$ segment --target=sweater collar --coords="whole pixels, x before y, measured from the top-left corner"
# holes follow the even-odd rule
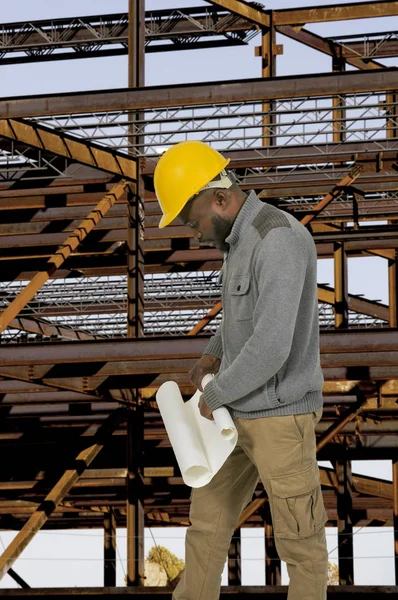
[[[253,190],[249,192],[249,193],[233,224],[231,231],[225,241],[230,246],[237,246],[245,231],[250,225],[257,214],[264,205],[264,204],[257,196]]]

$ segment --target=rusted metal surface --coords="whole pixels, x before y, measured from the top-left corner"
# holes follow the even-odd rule
[[[9,35],[4,40],[4,53],[0,60],[1,65],[94,57],[115,56],[127,54],[128,36],[128,13],[114,13],[104,15],[79,17],[79,19],[67,18],[9,23],[3,25]],[[175,10],[168,8],[156,11],[145,11],[146,52],[154,52],[242,45],[255,32],[255,23],[244,18],[237,18],[226,11],[213,6],[180,9],[177,14]]]
[[[240,0],[211,0],[211,4],[227,9],[230,12],[245,18],[263,27],[266,27],[270,25],[270,18],[268,14],[255,6],[251,6],[245,2],[241,2]]]
[[[67,471],[64,474],[50,493],[45,498],[43,502],[6,549],[0,557],[0,581],[11,567],[36,534],[42,527],[53,511],[64,498],[73,485],[102,449],[107,438],[119,421],[121,417],[121,412],[117,411],[109,417],[109,418],[98,432],[96,442],[78,454],[72,467]]]
[[[303,225],[307,225],[316,218],[317,215],[337,197],[341,194],[345,187],[351,185],[359,176],[361,172],[361,167],[357,165],[353,168],[351,172],[339,182],[337,186],[320,201],[314,208],[312,214],[304,217],[300,220]]]
[[[322,22],[382,17],[394,16],[398,14],[398,2],[394,0],[381,0],[373,2],[365,2],[351,3],[337,6],[332,5],[313,7],[310,6],[297,9],[287,9],[275,11],[275,24],[280,25],[289,24],[293,25]]]
[[[104,513],[104,587],[116,587],[116,521],[114,509],[110,508],[107,512]]]
[[[338,460],[335,467],[336,472],[337,486],[336,492],[337,496],[337,505],[338,553],[338,559],[339,585],[354,585],[354,554],[353,531],[353,507],[351,462],[347,460]]]
[[[343,14],[349,18],[387,14],[397,1],[272,11],[232,1],[213,3],[269,19],[270,26],[248,24],[247,17],[230,14],[224,25],[245,35],[245,26],[262,34],[261,63],[262,75],[271,78],[219,83],[142,88],[143,82],[129,80],[129,89],[1,100],[0,117],[11,115],[1,126],[15,129],[0,141],[1,152],[24,152],[33,161],[59,154],[65,160],[58,179],[45,173],[30,183],[28,171],[17,181],[0,181],[0,260],[2,281],[32,277],[56,248],[113,186],[114,175],[123,175],[118,158],[135,163],[134,150],[142,150],[134,119],[125,126],[131,155],[104,149],[103,164],[87,153],[97,144],[32,123],[11,120],[15,117],[72,114],[83,112],[87,123],[95,111],[122,110],[124,119],[153,107],[213,107],[220,103],[255,101],[263,137],[258,147],[226,150],[243,190],[255,189],[263,198],[310,223],[319,258],[339,255],[335,289],[320,287],[317,296],[323,304],[344,305],[336,325],[347,325],[348,308],[380,319],[383,329],[321,332],[321,360],[325,380],[323,417],[316,430],[321,460],[345,461],[368,458],[392,459],[397,449],[398,348],[396,326],[396,271],[390,267],[390,307],[347,294],[345,278],[345,257],[374,254],[385,258],[396,269],[397,228],[395,224],[397,188],[396,69],[382,69],[370,54],[354,55],[359,43],[318,37],[291,20],[287,26],[278,23],[299,18],[331,20]],[[19,344],[0,347],[0,443],[11,458],[0,484],[0,527],[21,529],[37,513],[63,468],[58,462],[65,439],[76,457],[120,404],[137,403],[139,388],[146,412],[134,421],[124,418],[115,429],[93,470],[88,469],[53,511],[44,528],[104,527],[104,517],[114,517],[105,524],[111,544],[115,525],[128,527],[130,540],[147,526],[188,525],[190,493],[180,478],[170,444],[156,408],[155,395],[159,385],[170,378],[176,381],[186,399],[193,393],[188,373],[208,342],[208,335],[196,338],[220,307],[212,298],[210,313],[190,331],[190,337],[87,341],[76,331],[78,342]],[[141,165],[148,190],[141,194],[136,171],[130,191],[144,200],[139,209],[146,212],[145,243],[138,244],[143,231],[135,210],[126,226],[127,197],[123,193],[97,229],[56,273],[65,276],[125,275],[127,265],[130,276],[129,334],[140,335],[136,251],[142,247],[147,272],[162,273],[220,269],[222,256],[216,249],[199,247],[186,228],[174,224],[167,232],[157,230],[160,212],[151,186],[156,157],[149,154]],[[393,483],[321,469],[321,481],[330,524],[391,525],[396,516]],[[322,94],[331,106],[326,139],[283,144],[273,131],[276,121],[266,108],[277,107],[285,98],[294,112],[294,98],[323,103]],[[275,58],[282,50],[275,45],[275,33],[283,33],[335,58],[334,68],[343,68],[345,62],[365,71],[314,76],[275,78]],[[375,90],[371,98],[386,138],[366,139],[356,142],[346,135],[350,112],[344,94]],[[259,486],[254,501],[242,516],[249,526],[262,526],[268,503]],[[184,23],[190,23],[189,35],[196,27],[210,27],[196,12],[193,18],[175,19],[163,38],[176,44]],[[330,197],[353,163],[363,166],[359,180],[346,182],[346,198]],[[342,516],[342,501],[336,503],[335,488],[352,483],[351,508]],[[199,298],[175,300],[173,310],[196,310],[206,308]],[[55,306],[55,299],[46,306],[47,316],[73,315],[73,307]],[[29,304],[31,313],[20,317],[20,323],[36,334],[35,303]],[[267,584],[281,581],[272,563],[267,566]],[[141,551],[135,542],[130,545],[129,562],[132,566]],[[359,408],[356,397],[362,385],[368,386],[368,395]],[[59,327],[48,325],[42,335],[68,334]],[[111,308],[122,315],[126,308],[115,302],[100,309],[104,313]],[[372,218],[390,221],[388,225],[363,227]],[[156,306],[154,298],[144,304],[149,319]],[[72,132],[75,127],[58,118],[59,127]],[[136,569],[131,566],[128,581],[138,583]],[[228,11],[214,8],[214,23]],[[35,44],[42,34],[25,30]],[[267,555],[272,551],[269,521]],[[138,64],[131,52],[130,65],[134,71]],[[207,132],[213,140],[219,126]],[[92,299],[93,316],[100,303]],[[162,10],[161,23],[171,16]],[[126,27],[119,30],[119,39],[126,35]],[[126,443],[130,451],[127,468],[126,463]],[[171,126],[179,128],[178,114]],[[125,593],[140,593],[134,586]],[[125,250],[129,238],[130,260]],[[88,301],[80,309],[90,311]],[[146,149],[154,154],[155,143]]]
[[[336,329],[341,328],[346,329],[349,325],[349,320],[348,311],[349,307],[348,296],[348,261],[344,242],[338,242],[334,244],[334,272],[335,294],[334,302],[335,322]]]
[[[137,178],[137,168],[135,160],[115,151],[111,151],[98,145],[76,138],[71,135],[29,122],[0,118],[0,136],[10,140],[20,141],[29,146],[51,152],[57,155],[67,157],[87,165],[133,180]],[[0,112],[0,117],[4,116]]]
[[[8,98],[0,101],[0,117],[7,119],[36,116],[96,112],[122,110],[144,110],[150,108],[222,103],[233,100],[246,102],[288,98],[356,93],[367,91],[390,91],[396,89],[396,71],[393,67],[369,72],[362,71],[338,74],[329,74],[277,77],[270,79],[255,79],[207,83],[201,83],[194,85],[173,85],[162,87],[148,87],[139,89],[92,92],[88,92],[84,95],[71,93],[60,96],[56,95]]]
[[[48,261],[46,271],[37,274],[29,283],[26,287],[11,303],[3,312],[0,316],[0,332],[4,330],[49,278],[78,247],[88,234],[115,203],[117,198],[121,196],[124,192],[125,186],[125,181],[115,185],[109,193],[101,200],[97,206],[80,225]]]
[[[187,333],[187,336],[194,336],[201,332],[204,328],[216,315],[220,313],[222,309],[222,304],[219,300],[210,311]]]
[[[353,52],[350,55],[344,46],[336,42],[332,43],[322,37],[317,35],[310,31],[303,28],[294,27],[290,25],[283,25],[274,28],[280,33],[305,45],[330,56],[339,56],[344,57],[345,61],[349,64],[363,70],[376,69],[384,68],[384,65],[372,59],[364,60]]]

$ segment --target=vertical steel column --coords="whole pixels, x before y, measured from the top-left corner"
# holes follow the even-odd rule
[[[104,587],[116,587],[116,523],[115,514],[113,508],[110,508],[108,512],[104,516]]]
[[[337,512],[338,534],[338,555],[339,581],[340,585],[354,585],[354,579],[353,539],[352,514],[352,485],[351,462],[346,460],[336,462],[335,468],[337,480]]]
[[[332,100],[333,108],[333,142],[342,143],[346,140],[346,121],[345,98],[339,96],[337,97],[334,96]],[[333,72],[344,72],[346,68],[346,63],[343,57],[337,56],[333,56]]]
[[[335,285],[335,302],[334,306],[335,314],[335,328],[348,328],[348,296],[347,273],[347,259],[343,243],[334,244],[334,263]],[[333,142],[338,143],[343,143],[346,137],[345,132],[346,127],[345,122],[345,100],[340,97],[332,97],[333,111]],[[345,71],[346,64],[343,58],[339,56],[333,56],[333,72],[341,72]]]
[[[128,410],[127,429],[127,457],[128,467],[127,490],[127,586],[142,585],[144,580],[144,515],[142,474],[143,438],[144,434],[143,411],[139,390],[134,390],[135,404]],[[128,227],[127,236],[128,258],[128,337],[138,337],[143,335],[143,316],[144,258],[143,253],[144,223],[143,185],[141,176],[140,161],[138,161],[137,183],[128,189]],[[145,0],[129,0],[128,59],[128,87],[142,87],[144,83],[145,21]],[[130,154],[138,155],[137,144],[142,138],[137,133],[139,115],[134,113],[129,115],[132,124],[129,130]]]
[[[388,275],[389,297],[389,327],[398,327],[398,259],[398,251],[395,249],[395,255],[393,259],[388,259]],[[389,221],[389,224],[395,224],[395,221]]]
[[[396,585],[398,585],[398,460],[394,460],[393,463],[393,515],[394,537],[394,545],[395,567],[395,577]]]
[[[398,263],[398,253],[396,250],[394,259],[388,259],[388,266],[389,298],[389,323],[390,327],[398,327],[398,279],[397,275]],[[389,139],[394,139],[398,138],[398,93],[396,92],[386,94],[386,114],[387,118],[386,123],[386,137]],[[393,222],[389,221],[389,224],[396,224]]]
[[[140,161],[137,160],[137,185],[131,185],[128,197],[128,229],[127,234],[128,256],[128,337],[135,337],[143,335],[143,291],[144,269],[143,243],[144,239],[144,222],[143,183],[141,175]],[[128,61],[128,87],[144,87],[145,24],[145,0],[129,0]],[[144,138],[137,133],[139,114],[133,113],[128,116],[132,123],[129,130],[130,153],[138,157],[137,143],[141,142]]]
[[[240,528],[235,531],[233,535],[228,553],[228,585],[234,585],[236,586],[241,585],[241,530]]]
[[[255,47],[255,55],[261,58],[261,73],[262,77],[267,78],[276,76],[276,33],[273,21],[273,11],[270,11],[270,28],[262,28],[261,33],[262,33],[261,46]],[[269,113],[273,113],[275,109],[275,102],[267,102],[262,105],[262,109],[264,113],[262,121],[263,125],[262,131],[263,139],[263,146],[269,146],[276,145],[275,130],[275,115]]]
[[[386,123],[386,138],[391,139],[398,138],[398,92],[391,92],[386,94],[386,114],[387,118]]]
[[[265,535],[265,552],[266,556],[265,561],[266,581],[266,585],[281,585],[281,563],[276,548],[269,504],[268,501],[264,506],[261,511],[262,518],[264,519]]]
[[[143,585],[144,579],[144,519],[143,486],[142,476],[143,472],[143,432],[144,426],[143,407],[138,405],[131,409],[127,424],[128,430],[128,457],[127,506],[127,586],[136,586]]]
[[[344,242],[336,242],[334,245],[334,275],[335,299],[334,303],[335,319],[335,328],[348,328],[349,321],[348,318],[348,282],[347,255],[346,255]]]

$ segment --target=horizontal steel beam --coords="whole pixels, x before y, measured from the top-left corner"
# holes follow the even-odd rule
[[[92,362],[138,361],[143,362],[161,359],[187,359],[200,357],[208,341],[208,336],[198,337],[152,338],[129,340],[104,340],[56,343],[50,344],[34,344],[6,346],[0,347],[0,368],[17,365],[29,365],[79,363]],[[337,364],[344,366],[343,358],[351,354],[352,362],[362,353],[370,357],[373,353],[377,360],[377,355],[385,353],[387,359],[390,354],[395,361],[398,354],[398,335],[396,329],[371,329],[373,330],[342,332],[338,331],[321,333],[321,354],[327,356],[329,361],[333,361]]]
[[[372,2],[362,2],[336,5],[312,6],[294,9],[285,9],[273,11],[274,17],[274,23],[277,25],[293,25],[322,22],[337,21],[343,21],[351,19],[358,19],[382,17],[395,16],[398,14],[398,2],[394,0],[380,0]]]
[[[397,85],[395,67],[381,70],[326,74],[251,79],[206,83],[149,87],[133,89],[103,90],[94,92],[59,94],[40,96],[4,98],[0,100],[0,118],[11,118],[32,117],[125,110],[143,110],[151,108],[196,105],[212,105],[217,103],[246,102],[278,99],[325,96],[365,92],[382,92],[395,90]]]
[[[265,12],[258,8],[245,2],[241,2],[240,0],[210,0],[211,4],[221,7],[235,14],[251,21],[263,27],[269,27],[271,21],[269,13]]]

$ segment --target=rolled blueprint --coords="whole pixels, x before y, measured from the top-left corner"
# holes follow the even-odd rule
[[[221,436],[227,440],[233,440],[235,435],[237,436],[236,428],[234,423],[228,410],[224,407],[221,407],[213,411],[213,417],[216,424],[221,434]],[[202,388],[204,389],[207,384],[212,380],[213,376],[208,374],[202,379]],[[197,392],[193,398],[199,394],[198,403],[200,398],[201,392]]]
[[[188,402],[184,403],[178,385],[172,381],[164,383],[158,390],[156,397],[159,408],[169,439],[174,451],[184,482],[191,487],[201,487],[207,484],[222,466],[235,447],[238,439],[236,428],[228,410],[222,407],[213,412],[214,422],[201,416],[198,405],[201,394],[199,389]],[[202,388],[211,380],[212,376],[207,374],[202,383]]]

